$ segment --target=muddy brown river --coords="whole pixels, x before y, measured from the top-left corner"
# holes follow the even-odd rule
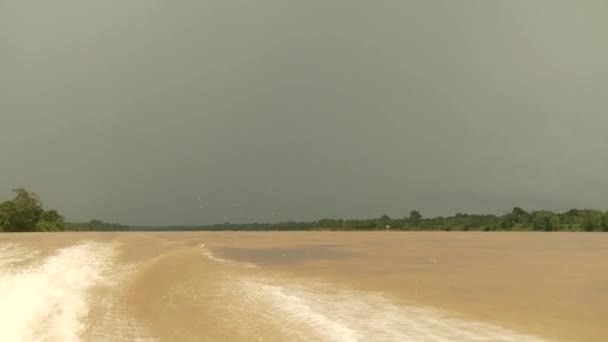
[[[122,233],[50,233],[0,234],[0,341],[397,341],[608,341],[608,234],[593,233],[397,232],[207,232]]]

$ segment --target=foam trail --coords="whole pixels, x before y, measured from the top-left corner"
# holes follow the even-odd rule
[[[279,284],[257,280],[235,280],[232,287],[226,288],[227,296],[239,298],[239,302],[250,308],[254,308],[267,322],[272,322],[289,340],[310,341],[400,341],[512,341],[541,342],[541,338],[516,332],[493,324],[459,319],[437,309],[412,306],[398,305],[382,295],[335,288],[319,284],[307,286],[288,284]]]
[[[81,333],[86,329],[85,321],[89,308],[88,290],[105,279],[103,274],[108,268],[112,250],[111,246],[97,243],[86,243],[59,250],[55,255],[44,260],[39,265],[34,265],[18,270],[0,270],[0,321],[2,325],[0,332],[0,341],[67,341],[79,341]]]
[[[97,302],[96,307],[92,310],[97,310],[101,312],[100,318],[91,328],[90,332],[84,340],[90,341],[103,342],[158,342],[158,339],[150,336],[145,326],[130,316],[124,304],[119,300],[119,293],[114,291],[118,289],[122,283],[126,283],[128,278],[131,277],[137,266],[132,264],[122,266],[113,270],[112,279],[105,285],[109,285],[114,288],[108,292]]]
[[[199,245],[202,249],[202,255],[211,260],[218,262],[237,264],[236,262],[218,257],[213,254],[204,244]],[[257,268],[258,266],[254,264],[247,262],[241,262],[240,264],[248,268]]]
[[[26,261],[35,257],[39,253],[36,251],[31,251],[11,242],[3,244],[0,245],[0,270],[7,268],[11,268],[14,264]]]

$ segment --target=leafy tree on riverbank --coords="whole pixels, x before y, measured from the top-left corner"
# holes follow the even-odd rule
[[[536,211],[531,213],[532,223],[534,230],[545,231],[557,231],[560,226],[560,221],[558,216],[554,213],[550,211],[546,210],[542,210],[540,211]]]
[[[36,194],[29,192],[24,189],[21,188],[13,190],[15,194],[14,199],[0,203],[0,231],[11,232],[42,231],[60,231],[64,230],[64,218],[54,210],[44,211],[40,199]]]

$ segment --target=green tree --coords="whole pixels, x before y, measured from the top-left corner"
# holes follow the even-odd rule
[[[15,207],[15,203],[11,201],[8,201],[0,203],[0,231],[10,231],[12,230],[10,226],[11,224],[11,220],[15,214],[16,210]]]
[[[33,231],[36,225],[40,220],[43,211],[41,203],[39,198],[36,194],[28,192],[27,190],[21,188],[13,190],[15,196],[12,200],[4,202],[0,205],[0,218],[4,231]]]
[[[501,229],[505,230],[509,230],[513,228],[517,222],[517,216],[513,213],[509,213],[502,216],[498,219],[498,227]]]
[[[533,228],[536,230],[547,231],[554,231],[558,230],[560,222],[558,216],[554,213],[550,211],[546,210],[542,210],[540,211],[536,211],[531,214]]]
[[[43,211],[42,204],[37,195],[21,188],[13,190],[15,197],[11,200],[0,203],[0,231],[14,232],[35,231],[57,231],[64,230],[65,220],[56,210]]]
[[[514,207],[512,210],[512,214],[516,216],[516,217],[520,217],[529,214],[526,211],[519,207]]]
[[[408,223],[411,225],[409,226],[418,227],[420,224],[420,222],[422,218],[422,216],[419,211],[415,210],[411,210],[409,214]]]
[[[44,211],[41,216],[41,220],[43,221],[50,222],[60,222],[64,221],[64,218],[55,210],[51,210],[47,211]]]
[[[376,228],[383,229],[384,229],[388,226],[390,226],[392,222],[391,218],[387,215],[382,215],[377,221]]]
[[[521,226],[525,226],[532,222],[532,215],[527,212],[521,208],[519,207],[514,207],[512,211],[517,223],[523,225]]]
[[[586,231],[590,231],[601,230],[603,223],[604,219],[604,215],[601,211],[595,210],[582,210],[581,213],[582,219],[581,223],[581,227]]]
[[[63,231],[65,228],[65,221],[63,217],[55,210],[50,210],[48,211],[44,211],[41,216],[41,221],[36,224],[36,230],[44,232],[45,231]]]

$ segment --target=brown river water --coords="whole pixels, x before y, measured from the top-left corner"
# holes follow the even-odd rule
[[[46,233],[0,234],[0,342],[19,341],[608,341],[608,233],[376,232],[208,232],[122,233]]]

